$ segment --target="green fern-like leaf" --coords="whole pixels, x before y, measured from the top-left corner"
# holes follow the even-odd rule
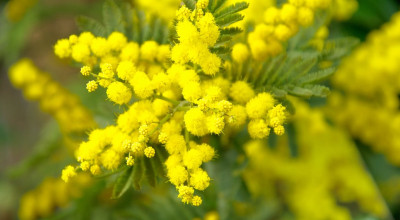
[[[89,17],[83,16],[78,16],[76,20],[77,25],[80,31],[85,32],[83,31],[88,31],[92,33],[97,36],[107,37],[106,36],[106,30],[104,26],[99,22]]]
[[[194,10],[196,5],[196,1],[194,0],[183,0],[183,2],[187,8],[188,8],[192,10]]]
[[[304,98],[308,98],[312,96],[314,92],[309,89],[296,86],[294,87],[293,87],[289,89],[287,89],[288,93],[292,95]]]
[[[214,14],[214,17],[217,19],[223,18],[223,17],[231,15],[241,11],[247,8],[248,8],[249,4],[246,2],[240,2],[226,7],[220,10]]]
[[[220,54],[227,54],[231,52],[231,48],[222,46],[218,47],[214,47],[209,50],[213,53]]]
[[[122,33],[126,32],[124,27],[123,20],[122,12],[121,10],[116,3],[112,0],[108,0],[104,3],[103,8],[103,17],[104,23],[107,33],[107,34],[111,34],[112,32],[117,31]]]
[[[144,159],[142,158],[138,159],[137,158],[137,162],[136,160],[135,163],[133,167],[133,186],[136,190],[140,190],[141,186],[141,182],[143,178],[145,169],[146,168],[142,165],[145,164],[140,161]]]
[[[336,68],[332,67],[330,68],[324,69],[319,71],[310,73],[300,78],[299,77],[298,83],[301,84],[308,84],[313,83],[320,82],[327,79],[330,76],[336,71]]]
[[[303,88],[310,90],[311,91],[313,96],[320,97],[325,97],[330,94],[330,89],[328,87],[321,85],[307,85]]]
[[[227,27],[228,26],[237,22],[243,20],[244,16],[240,14],[232,14],[216,19],[216,24],[221,28]]]
[[[242,32],[243,30],[241,28],[237,27],[227,27],[229,28],[224,28],[220,30],[220,34],[223,35],[230,35],[230,36],[238,34]]]
[[[150,186],[155,187],[156,183],[156,174],[153,166],[150,160],[154,160],[154,158],[147,158],[143,160],[142,160],[144,164],[145,170],[145,175],[146,179]]]
[[[116,199],[119,198],[131,187],[133,179],[134,174],[133,172],[133,168],[131,167],[129,167],[118,177],[114,185],[113,191],[112,194],[112,198]]]
[[[221,8],[227,0],[214,0],[211,5],[210,1],[209,3],[209,7],[211,12],[213,13]]]

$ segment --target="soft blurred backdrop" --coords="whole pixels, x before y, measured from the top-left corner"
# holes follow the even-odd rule
[[[49,142],[55,145],[59,144],[60,131],[54,137],[43,135],[48,132],[58,128],[53,119],[39,110],[38,104],[26,101],[20,91],[11,86],[7,73],[9,66],[20,58],[29,57],[41,69],[51,74],[52,77],[72,91],[80,92],[83,84],[76,68],[68,66],[55,56],[53,52],[53,46],[58,39],[67,37],[71,34],[80,32],[75,24],[76,15],[87,15],[95,18],[99,17],[102,1],[92,0],[21,0],[18,6],[12,5],[15,0],[7,1],[1,0],[0,5],[0,202],[0,219],[16,219],[19,199],[23,193],[39,184],[43,178],[45,165],[37,163],[39,157],[47,157],[53,148],[47,148]],[[383,1],[369,0],[360,0],[358,10],[350,20],[343,22],[336,22],[331,25],[331,32],[333,36],[354,36],[364,40],[370,31],[376,29],[389,20],[392,14],[399,10],[400,1],[388,0]],[[374,163],[375,159],[366,162],[374,176],[382,172],[381,162]],[[400,170],[388,165],[384,170],[390,169],[395,171],[390,175],[400,175]],[[53,176],[57,177],[61,167],[51,167]],[[396,219],[400,219],[400,205],[393,210]],[[61,160],[60,158],[54,157],[50,160]]]

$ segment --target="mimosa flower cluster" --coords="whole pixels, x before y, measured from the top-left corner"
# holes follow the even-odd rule
[[[58,178],[46,178],[37,188],[25,193],[20,202],[20,207],[18,215],[21,220],[31,220],[48,217],[58,208],[67,206],[72,199],[76,198],[81,196],[84,189],[91,185],[92,179],[88,174],[80,173],[72,182],[66,183]]]
[[[195,190],[204,191],[209,185],[211,179],[201,165],[215,158],[216,153],[213,147],[205,143],[200,143],[195,139],[208,135],[222,135],[226,127],[243,127],[249,118],[248,131],[251,137],[259,139],[267,137],[272,129],[276,135],[284,134],[284,126],[287,116],[286,108],[281,104],[268,92],[256,92],[248,82],[242,81],[231,82],[221,76],[222,58],[210,50],[216,43],[220,35],[220,28],[216,23],[212,13],[207,12],[208,1],[197,1],[195,10],[191,10],[183,5],[177,12],[177,22],[176,27],[177,43],[170,48],[168,45],[159,45],[154,41],[147,41],[140,45],[135,42],[129,42],[122,33],[114,32],[106,38],[95,36],[87,31],[78,36],[72,35],[67,39],[62,39],[57,42],[54,48],[56,55],[61,58],[69,58],[84,65],[81,69],[82,76],[93,76],[86,86],[88,92],[94,92],[100,86],[105,88],[108,99],[114,103],[128,109],[116,118],[116,124],[91,131],[87,141],[82,142],[75,155],[80,164],[78,167],[68,166],[62,171],[62,178],[67,181],[76,175],[78,169],[97,175],[106,170],[114,171],[123,166],[135,166],[135,161],[145,158],[152,160],[157,153],[158,145],[164,146],[169,155],[165,163],[168,179],[177,189],[179,193],[178,197],[185,203],[197,206],[202,203],[202,198],[195,194]]]
[[[343,130],[328,124],[325,120],[324,113],[321,109],[311,109],[304,103],[295,100],[296,116],[292,118],[297,135],[295,140],[298,147],[298,154],[295,158],[290,153],[286,135],[279,139],[276,146],[272,148],[264,141],[251,141],[245,145],[244,149],[249,159],[249,166],[243,174],[250,190],[253,195],[257,195],[268,200],[272,199],[282,201],[294,214],[297,219],[338,219],[349,220],[354,218],[353,214],[355,206],[363,212],[371,213],[378,218],[385,218],[389,213],[377,187],[362,162],[356,146]],[[276,189],[276,187],[285,187],[283,191]]]
[[[400,165],[400,140],[399,136],[400,128],[400,116],[398,95],[400,91],[399,76],[400,64],[398,60],[400,48],[400,43],[399,39],[400,33],[399,29],[400,25],[400,14],[396,13],[392,18],[390,22],[386,24],[379,30],[373,32],[368,36],[367,41],[360,46],[353,54],[344,61],[333,78],[333,83],[336,88],[344,92],[343,94],[338,92],[333,94],[329,99],[329,107],[328,112],[336,122],[349,130],[352,135],[374,148],[377,151],[383,153],[393,164]]]
[[[42,111],[50,114],[56,119],[62,132],[67,135],[76,134],[74,135],[81,134],[97,126],[91,114],[81,103],[78,97],[74,95],[51,78],[49,74],[43,72],[36,67],[30,59],[22,59],[11,67],[9,71],[9,78],[14,87],[21,89],[26,99],[38,102]]]

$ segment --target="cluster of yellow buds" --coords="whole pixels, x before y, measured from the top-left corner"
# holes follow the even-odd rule
[[[30,59],[22,59],[11,67],[9,71],[9,77],[14,87],[21,89],[26,99],[39,102],[42,111],[49,113],[56,119],[63,133],[67,134],[76,133],[82,133],[97,126],[91,114],[81,103],[78,97],[72,94],[51,78],[49,74],[43,72],[36,67]]]
[[[245,125],[248,115],[251,120],[248,127],[250,135],[255,138],[264,138],[268,136],[271,127],[278,136],[284,133],[283,125],[287,115],[285,107],[278,103],[270,93],[265,92],[257,94],[246,81],[237,81],[233,83],[219,75],[221,68],[221,58],[209,50],[216,44],[221,33],[212,13],[207,12],[208,1],[198,1],[193,11],[184,6],[178,10],[176,29],[178,42],[170,48],[168,45],[159,45],[154,41],[147,41],[140,45],[135,42],[129,42],[122,33],[114,32],[107,38],[97,37],[86,31],[78,36],[73,35],[66,39],[59,40],[55,46],[55,53],[61,58],[71,58],[75,61],[83,64],[81,75],[95,78],[87,83],[86,87],[89,92],[95,92],[99,86],[106,88],[107,99],[128,109],[117,116],[116,124],[93,130],[89,133],[88,140],[81,143],[75,154],[80,165],[78,167],[68,166],[63,170],[63,180],[68,181],[76,175],[78,169],[97,175],[104,170],[114,171],[123,166],[135,166],[135,161],[145,159],[153,160],[160,150],[159,145],[164,146],[169,155],[165,163],[168,179],[177,189],[182,202],[198,206],[203,200],[195,194],[195,190],[206,190],[211,179],[201,165],[213,159],[216,153],[213,147],[205,143],[199,144],[193,141],[195,136],[200,137],[207,135],[221,135],[226,127],[236,128]]]
[[[400,81],[399,74],[400,66],[398,61],[400,44],[399,38],[400,34],[400,13],[396,13],[392,18],[390,22],[386,24],[379,30],[373,32],[368,36],[367,41],[360,46],[352,55],[345,59],[333,78],[333,84],[338,90],[342,90],[345,94],[338,92],[333,94],[329,99],[329,104],[328,113],[335,121],[349,130],[351,134],[372,147],[377,151],[383,153],[393,164],[400,164],[400,140],[399,136],[400,128],[399,124],[400,118],[398,94],[400,90]],[[363,113],[361,118],[360,112]]]
[[[295,157],[291,156],[286,136],[279,137],[276,146],[268,146],[268,142],[258,141],[250,141],[243,147],[249,160],[249,165],[243,173],[245,181],[252,194],[262,196],[267,200],[281,198],[283,203],[290,209],[297,219],[352,219],[355,203],[360,211],[370,213],[379,218],[385,218],[389,213],[379,191],[360,157],[357,147],[345,131],[326,122],[324,112],[320,109],[312,109],[302,102],[297,100],[293,102],[296,108],[296,115],[293,116],[292,120],[297,136],[295,140],[299,154]],[[276,189],[278,185],[287,189],[280,192]]]
[[[44,218],[49,216],[58,208],[63,207],[69,204],[72,199],[77,198],[81,196],[82,192],[86,187],[90,186],[92,180],[89,174],[81,173],[72,181],[68,183],[66,183],[58,178],[46,178],[37,188],[25,193],[21,199],[20,203],[20,207],[18,215],[21,220],[32,220],[40,218]]]

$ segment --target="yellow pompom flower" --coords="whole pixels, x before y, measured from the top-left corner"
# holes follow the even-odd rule
[[[83,76],[89,76],[92,72],[92,71],[91,67],[87,66],[83,66],[80,71]]]
[[[314,13],[310,8],[304,7],[302,7],[298,9],[298,13],[297,22],[301,25],[306,27],[311,25],[314,21]]]
[[[231,108],[233,109],[228,113],[228,122],[231,126],[235,127],[239,127],[244,124],[246,123],[247,116],[245,107],[240,105],[235,105]]]
[[[80,164],[80,168],[84,171],[88,171],[90,168],[90,163],[87,161],[85,161]]]
[[[119,56],[121,60],[126,61],[130,61],[135,63],[138,61],[139,57],[139,46],[137,43],[133,42],[129,42],[129,43],[124,46],[126,47],[123,47]]]
[[[230,92],[229,95],[233,100],[239,104],[245,104],[256,95],[255,94],[254,90],[245,82],[243,81],[236,81],[235,84],[234,82],[230,88]]]
[[[61,178],[64,182],[68,182],[70,179],[71,178],[77,175],[77,174],[74,167],[70,165],[66,166],[62,171],[62,175]]]
[[[163,72],[162,72],[160,73],[159,73],[154,76],[153,77],[152,81],[154,88],[160,92],[164,92],[169,89],[170,89],[172,83],[170,77]]]
[[[221,60],[217,55],[213,53],[209,53],[208,55],[201,56],[199,62],[199,64],[206,75],[214,75],[218,72],[221,65]]]
[[[168,170],[172,168],[182,164],[182,156],[179,154],[173,154],[169,156],[165,162],[166,163],[164,163],[167,169]]]
[[[191,187],[183,185],[181,185],[177,187],[178,193],[179,191],[178,198],[180,198],[181,199],[183,203],[188,204],[192,202],[193,195],[194,193],[194,189]]]
[[[156,58],[158,54],[158,50],[159,46],[157,42],[153,41],[147,41],[143,43],[140,48],[140,54],[141,58],[145,60],[152,61]]]
[[[217,41],[220,34],[219,29],[219,28],[216,24],[213,16],[211,13],[207,13],[203,16],[202,16],[196,24],[200,31],[200,38],[205,44],[209,46],[213,46],[216,42]]]
[[[143,72],[139,71],[135,73],[133,78],[129,83],[134,87],[134,91],[136,95],[140,98],[144,99],[150,97],[153,93],[153,87],[151,82],[148,76]]]
[[[296,6],[295,6],[291,4],[287,3],[283,5],[280,12],[280,18],[283,22],[287,23],[291,23],[295,21],[297,14],[297,10]]]
[[[248,131],[251,137],[255,139],[260,139],[264,138],[268,136],[270,132],[270,129],[264,119],[257,119],[255,120],[251,120],[248,125]]]
[[[205,189],[209,186],[210,178],[207,173],[203,169],[199,168],[200,169],[196,169],[193,173],[190,174],[190,181],[189,181],[191,186],[195,188],[194,189],[198,190],[202,190],[201,191]]]
[[[97,90],[98,86],[97,82],[94,80],[89,81],[86,85],[86,89],[89,91],[87,92],[92,92],[96,90]]]
[[[92,165],[90,168],[90,172],[94,175],[98,175],[101,174],[101,169],[99,165],[95,164],[96,165]]]
[[[100,158],[99,158],[101,163],[106,169],[111,170],[115,170],[121,164],[121,160],[123,160],[123,159],[120,154],[115,151],[111,149],[109,149],[107,150],[101,154]]]
[[[130,61],[121,61],[118,65],[117,70],[117,74],[120,79],[128,81],[132,79],[136,71],[135,65]]]
[[[186,143],[183,136],[178,134],[174,134],[169,137],[165,147],[169,154],[174,154],[181,153],[185,150],[186,146]]]
[[[90,44],[90,48],[94,55],[98,57],[102,57],[108,54],[110,50],[110,48],[108,44],[106,39],[102,37],[95,37]]]
[[[238,63],[242,63],[246,61],[248,59],[249,55],[249,51],[246,45],[241,43],[238,43],[233,46],[233,47],[231,55],[233,60]]]
[[[197,101],[201,96],[202,92],[200,84],[198,82],[190,81],[183,87],[182,94],[185,100],[190,101],[188,102],[193,102],[193,103]]]
[[[155,149],[152,147],[148,147],[144,149],[144,153],[146,157],[150,158],[154,157],[155,153]]]
[[[178,21],[183,21],[181,20],[189,19],[191,13],[190,9],[188,9],[184,4],[183,6],[179,8],[176,12],[176,17]]]
[[[254,31],[255,36],[256,36],[261,39],[266,39],[270,37],[274,32],[275,28],[275,25],[265,24],[261,23],[263,24],[257,24]]]
[[[169,180],[172,184],[177,186],[182,184],[188,180],[188,173],[186,169],[183,166],[179,165],[177,166],[171,167],[167,170],[167,174],[169,178]]]
[[[131,90],[123,83],[119,82],[114,82],[110,84],[107,89],[107,96],[110,100],[119,105],[126,104],[131,100],[132,94]]]
[[[263,60],[267,58],[268,58],[269,52],[267,44],[262,40],[258,39],[251,39],[252,34],[255,34],[250,32],[248,41],[253,58],[259,61]]]
[[[196,7],[198,9],[204,9],[208,6],[209,2],[209,0],[199,0],[198,2],[197,0]]]
[[[70,43],[68,39],[61,39],[59,40],[58,40],[54,47],[54,51],[56,55],[60,58],[66,58],[70,57],[72,52]]]
[[[268,110],[272,108],[274,105],[275,101],[271,94],[265,92],[259,94],[248,102],[246,105],[246,111],[248,116],[253,119],[260,118],[266,116]]]
[[[274,24],[279,21],[280,15],[280,10],[278,8],[274,7],[269,7],[264,13],[264,22],[268,24]]]
[[[70,44],[74,44],[78,42],[79,39],[78,36],[73,34],[74,35],[70,35],[68,39],[70,43]]]
[[[224,120],[224,119],[223,115],[217,114],[213,114],[207,117],[206,121],[207,127],[209,132],[213,134],[221,134],[223,130],[225,125]]]
[[[209,145],[205,143],[204,143],[200,145],[196,145],[194,149],[196,149],[200,151],[202,156],[202,162],[207,162],[211,160],[215,157],[215,152],[214,148],[213,148]]]
[[[88,59],[91,53],[91,52],[87,44],[79,43],[72,46],[72,57],[75,61],[83,63]]]
[[[277,135],[283,135],[285,131],[284,127],[281,125],[278,126],[274,128],[274,133]]]
[[[183,163],[187,168],[192,170],[195,169],[199,168],[202,163],[202,154],[200,150],[194,149],[190,149],[189,151],[184,154],[183,159]]]
[[[197,196],[193,196],[192,201],[191,202],[193,206],[200,206],[202,203],[202,201],[201,197]]]
[[[187,130],[194,135],[199,136],[203,136],[207,134],[208,132],[206,121],[206,117],[204,113],[198,108],[191,108],[191,109],[187,111],[184,117],[184,119],[185,125]]]
[[[124,159],[126,159],[126,164],[129,166],[133,166],[135,162],[134,158],[130,155]]]
[[[292,36],[292,32],[288,26],[283,24],[280,24],[276,26],[275,31],[274,33],[277,40],[282,41],[286,41]]]
[[[122,49],[127,43],[127,39],[125,35],[119,32],[113,32],[108,36],[107,40],[107,44],[110,49],[118,51]]]
[[[170,46],[168,45],[160,45],[158,49],[157,58],[156,56],[158,62],[162,63],[167,62],[171,55]]]
[[[88,45],[90,44],[95,37],[94,36],[91,32],[83,32],[79,35],[78,40],[78,42],[81,43]]]

